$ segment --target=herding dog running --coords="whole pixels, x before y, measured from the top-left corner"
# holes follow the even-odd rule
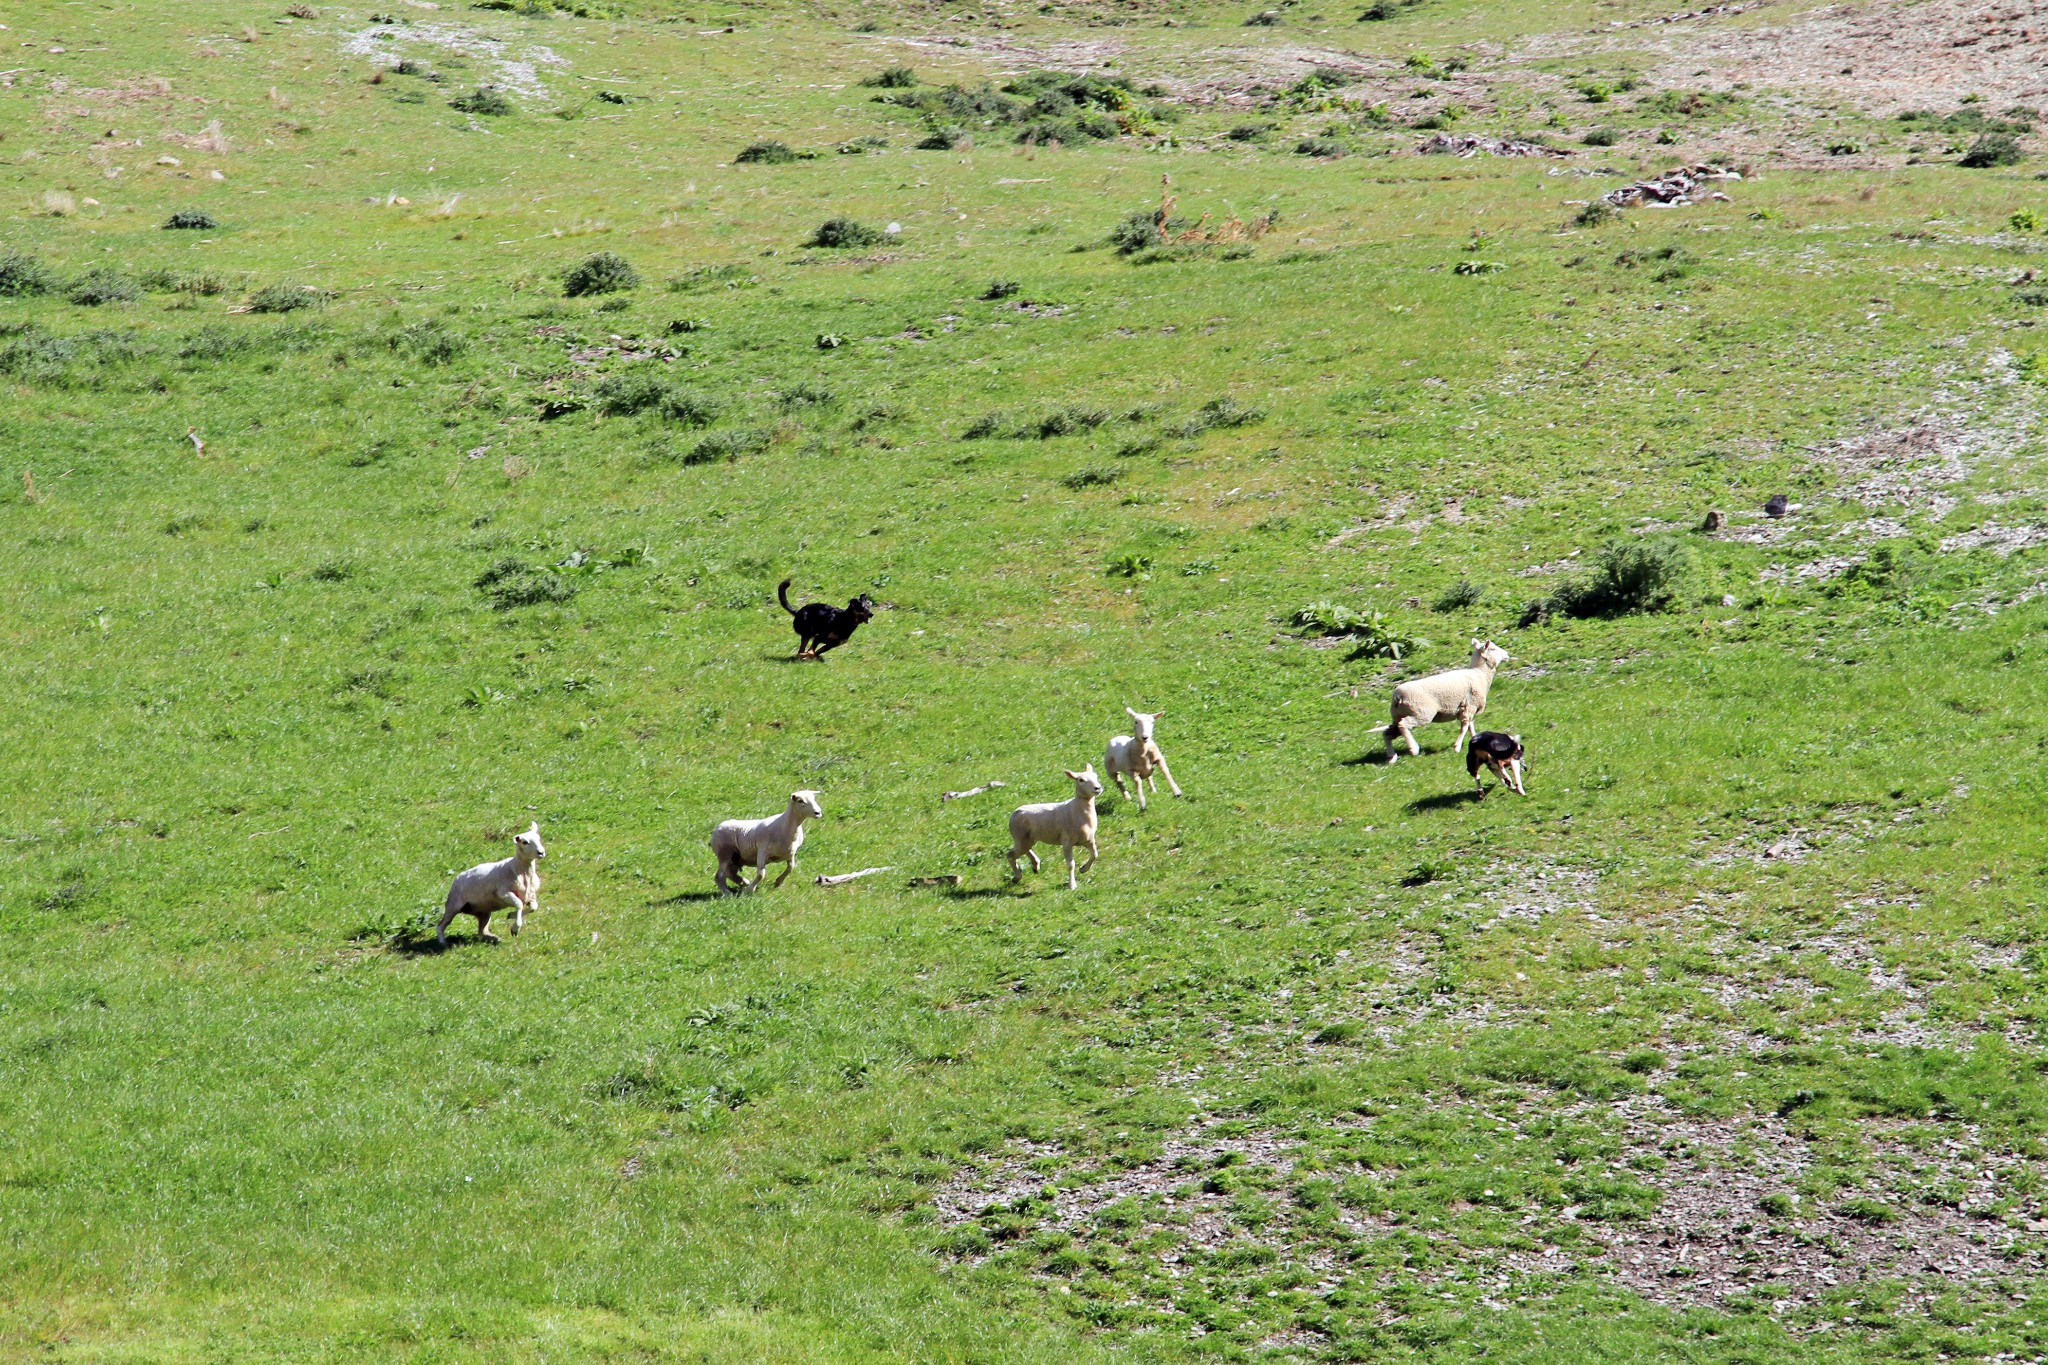
[[[1467,767],[1482,800],[1487,790],[1479,776],[1482,765],[1493,770],[1502,783],[1519,795],[1527,796],[1522,779],[1524,747],[1517,735],[1489,731],[1476,733],[1467,752]]]
[[[842,609],[820,602],[809,603],[800,608],[791,607],[787,593],[793,579],[785,579],[777,586],[781,606],[793,616],[793,627],[801,643],[796,658],[817,660],[823,653],[846,642],[860,625],[872,619],[874,604],[868,594],[863,593]]]

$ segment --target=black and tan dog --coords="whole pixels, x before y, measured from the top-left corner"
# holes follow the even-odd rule
[[[817,659],[825,652],[846,642],[860,625],[872,619],[875,604],[865,592],[841,609],[818,601],[797,608],[790,605],[787,593],[793,579],[785,579],[778,586],[780,605],[793,616],[793,627],[799,638],[798,659]]]
[[[1479,776],[1482,766],[1490,768],[1506,787],[1526,797],[1522,774],[1525,749],[1517,735],[1488,731],[1474,735],[1467,752],[1468,774],[1472,776],[1482,799],[1487,792]]]

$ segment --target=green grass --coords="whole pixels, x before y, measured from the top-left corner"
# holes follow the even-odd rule
[[[1688,1161],[1777,1182],[1725,1221],[1768,1268],[1790,1239],[1933,1238],[1948,1209],[1996,1245],[2041,1219],[2044,623],[2036,311],[2010,287],[2034,249],[2006,223],[2041,198],[2027,172],[1906,163],[1905,136],[1862,120],[1887,169],[1766,170],[1718,202],[1567,230],[1587,182],[1515,160],[1386,157],[1422,137],[1363,120],[1341,161],[1293,155],[1333,114],[1269,101],[1270,137],[1231,141],[1245,110],[1190,104],[1158,127],[1078,145],[912,150],[925,126],[856,83],[905,60],[926,84],[1007,79],[1009,62],[885,41],[941,22],[905,5],[868,36],[819,9],[618,4],[597,17],[393,8],[559,55],[501,117],[447,107],[503,73],[419,38],[381,43],[446,78],[386,76],[342,48],[370,11],[323,5],[311,20],[235,0],[94,12],[30,0],[5,16],[27,69],[0,108],[0,192],[18,292],[0,298],[0,683],[10,776],[0,804],[0,1356],[54,1360],[1891,1360],[2048,1351],[2037,1251],[1927,1287],[1910,1267],[1815,1292],[1763,1276],[1723,1301],[1624,1277],[1601,1248],[1685,1217]],[[1024,37],[1114,32],[1136,83],[1185,75],[1218,43],[1372,46],[1389,56],[1608,21],[1609,10],[1437,2],[1379,21],[1244,27],[1249,6],[1019,15]],[[1103,801],[1102,860],[1071,895],[1051,870],[1010,885],[1005,820],[1128,727],[1124,705],[1153,711],[1186,800]],[[1441,726],[1418,762],[1376,763],[1392,681],[1463,660],[1474,635],[1510,648],[1484,721],[1524,736],[1531,797],[1475,800]],[[419,947],[453,870],[504,852],[531,819],[549,844],[540,909],[517,940]],[[1515,623],[1610,544],[1648,531],[1683,545],[1689,569],[1668,610]],[[824,794],[797,877],[758,898],[713,897],[710,824],[775,811],[798,786]],[[1964,466],[1867,508],[1838,441],[1938,413]],[[1279,218],[1249,249],[1115,254],[1111,229],[1157,202],[1164,170],[1188,222]],[[809,601],[871,592],[885,609],[824,663],[800,665],[774,587]],[[1765,102],[1645,106],[1646,86],[1571,116],[1621,130],[1790,118]],[[1352,658],[1288,624],[1310,602],[1419,643],[1401,659]],[[1514,82],[1459,130],[1531,129],[1555,94]],[[1777,492],[1803,506],[1778,544],[1694,531],[1710,507],[1750,534]],[[629,262],[639,288],[567,298],[564,273],[603,251]],[[900,230],[852,251],[805,246],[836,217]],[[1864,550],[1878,514],[1907,532],[1843,573],[1797,571]],[[827,151],[789,165],[729,164],[756,140]],[[140,298],[71,303],[83,279],[132,281]],[[828,890],[810,876],[881,865],[896,872]]]

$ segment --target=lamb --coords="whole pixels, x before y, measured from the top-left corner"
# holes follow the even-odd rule
[[[1146,809],[1146,779],[1150,777],[1155,794],[1158,780],[1153,770],[1165,776],[1173,795],[1180,797],[1182,793],[1169,770],[1165,759],[1154,738],[1155,721],[1165,713],[1140,713],[1126,706],[1126,713],[1132,718],[1135,735],[1118,735],[1109,741],[1105,758],[1105,771],[1122,795],[1128,795],[1124,788],[1123,773],[1133,775],[1137,791],[1137,798],[1141,811]]]
[[[1014,880],[1022,880],[1017,858],[1028,855],[1035,873],[1042,867],[1034,845],[1041,843],[1061,845],[1068,870],[1070,890],[1077,889],[1074,846],[1086,846],[1089,858],[1080,870],[1088,870],[1096,863],[1098,854],[1096,838],[1098,824],[1095,800],[1104,789],[1091,764],[1079,772],[1068,770],[1065,775],[1075,782],[1075,795],[1066,802],[1025,805],[1013,810],[1009,823],[1013,846],[1009,858]]]
[[[1466,739],[1475,732],[1474,720],[1484,709],[1496,668],[1513,657],[1495,643],[1474,638],[1472,659],[1466,668],[1439,673],[1401,683],[1391,695],[1391,723],[1383,729],[1389,763],[1397,762],[1396,739],[1405,739],[1412,757],[1421,753],[1412,731],[1415,725],[1456,718],[1462,725],[1452,751],[1460,751]]]
[[[722,892],[757,892],[765,878],[765,867],[773,861],[787,864],[773,885],[779,887],[795,869],[797,850],[803,845],[805,820],[823,818],[818,791],[805,789],[792,792],[787,809],[775,816],[756,820],[726,820],[714,828],[709,844],[719,862],[715,880]],[[745,878],[743,868],[753,866],[757,873],[751,884]]]
[[[516,935],[523,929],[524,912],[537,909],[537,897],[540,880],[536,864],[546,854],[535,822],[524,832],[514,836],[515,852],[512,858],[473,866],[457,875],[448,894],[436,936],[441,949],[448,947],[447,928],[458,914],[468,913],[477,919],[479,938],[492,944],[502,941],[487,929],[492,915],[497,909],[512,909],[515,915],[512,932]]]

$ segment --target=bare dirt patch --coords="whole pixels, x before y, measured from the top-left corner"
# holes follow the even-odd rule
[[[457,25],[408,23],[403,25],[377,24],[345,36],[340,49],[345,55],[363,58],[380,67],[394,67],[409,54],[408,48],[434,48],[475,60],[489,67],[484,81],[526,101],[546,100],[550,95],[540,76],[543,70],[566,70],[569,62],[551,49],[541,45],[518,46]]]
[[[2048,97],[2048,2],[2037,0],[1986,6],[1958,0],[1902,0],[1898,3],[1836,5],[1808,11],[1776,27],[1712,26],[1673,42],[1673,57],[1651,73],[1655,83],[1725,89],[1740,83],[1809,92],[1882,114],[1927,107],[1954,108],[1965,96],[1980,95],[1994,108]]]

